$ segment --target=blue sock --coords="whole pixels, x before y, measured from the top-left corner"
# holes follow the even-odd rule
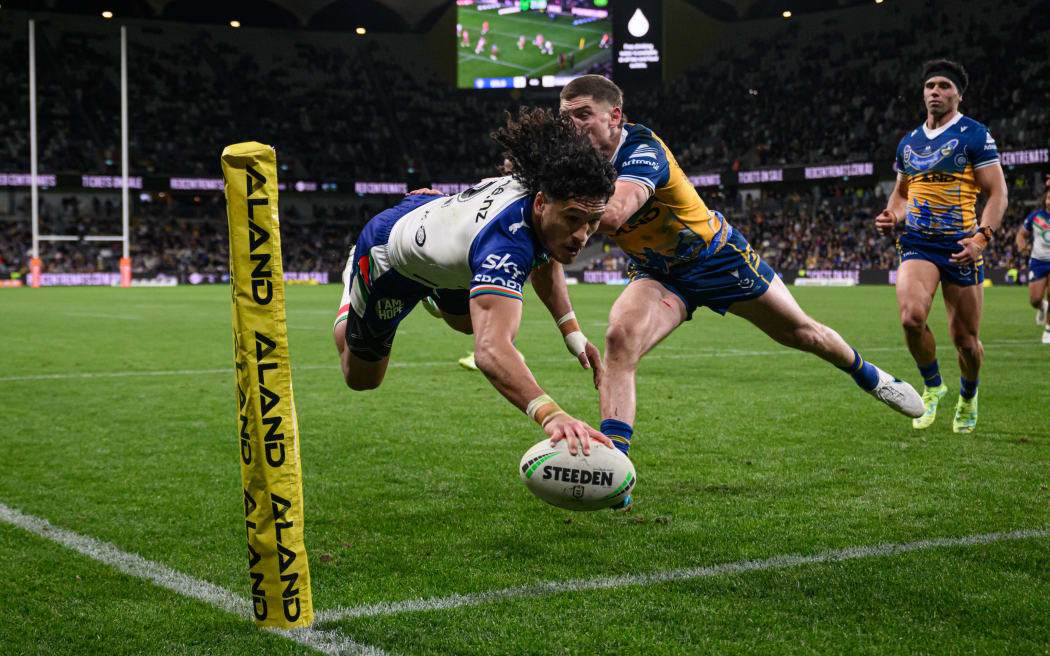
[[[978,380],[969,381],[962,377],[960,377],[961,383],[960,396],[964,399],[968,400],[973,398],[977,394]]]
[[[939,372],[939,368],[937,358],[931,363],[924,366],[917,366],[923,378],[925,386],[928,387],[933,388],[941,386],[942,380]]]
[[[616,448],[626,455],[628,454],[630,447],[630,443],[633,433],[633,429],[629,424],[613,419],[605,419],[601,422],[600,431],[611,439]]]
[[[853,348],[854,360],[851,365],[839,368],[851,375],[853,379],[863,390],[868,391],[874,390],[878,383],[878,373],[875,367],[862,359],[858,352]]]

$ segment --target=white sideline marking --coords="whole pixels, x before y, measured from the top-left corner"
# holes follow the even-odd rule
[[[1050,537],[1050,529],[1030,529],[953,538],[938,538],[899,544],[888,543],[871,546],[861,546],[821,552],[813,555],[782,555],[764,559],[640,574],[578,579],[512,587],[469,594],[381,603],[352,607],[342,607],[317,613],[316,621],[326,623],[343,619],[376,616],[388,616],[402,613],[450,609],[520,598],[527,598],[590,590],[618,588],[639,585],[652,585],[767,570],[894,555],[937,548],[983,545],[1002,541]]]
[[[0,382],[65,379],[85,379],[115,377],[220,374],[233,374],[233,369],[198,369],[196,370],[169,370],[43,374],[0,377]],[[646,355],[643,360],[674,359],[699,359],[706,358],[805,355],[802,351],[791,349],[763,350],[697,350],[692,347],[665,347],[668,350],[690,351],[672,354],[660,353]],[[449,359],[436,361],[391,362],[389,368],[452,366],[456,366],[456,358],[450,354]],[[1038,344],[1038,340],[1005,340],[982,344],[986,348],[992,348],[1010,346],[1021,344]],[[307,370],[330,369],[338,373],[339,369],[333,358],[332,364],[314,365],[292,365],[292,371]],[[528,362],[542,363],[573,362],[571,357],[530,358]],[[904,350],[904,346],[874,347],[861,350],[862,355],[873,352],[892,352]],[[941,345],[937,350],[955,351],[950,345]]]
[[[251,603],[220,586],[187,575],[160,564],[121,550],[112,544],[57,527],[42,519],[26,514],[0,503],[0,520],[69,548],[95,560],[111,566],[127,575],[146,580],[181,595],[202,601],[222,611],[236,615],[248,621],[252,620]],[[311,629],[290,630],[270,629],[274,633],[325,654],[338,655],[388,656],[386,652],[376,647],[355,642],[336,630]]]

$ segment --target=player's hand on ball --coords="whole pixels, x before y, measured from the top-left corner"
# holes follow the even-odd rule
[[[584,351],[577,356],[583,369],[592,369],[595,389],[599,387],[604,371],[604,365],[602,361],[600,352],[597,347],[588,341],[585,346]]]
[[[552,447],[563,439],[567,440],[570,454],[575,455],[578,451],[577,444],[581,447],[584,455],[590,455],[591,440],[599,442],[612,449],[613,447],[611,440],[600,432],[591,427],[585,422],[574,418],[567,413],[561,412],[549,420],[543,427],[546,434],[551,438],[550,443]]]
[[[410,191],[407,195],[425,195],[444,196],[444,193],[430,188],[421,188]]]
[[[888,210],[884,210],[876,217],[875,222],[876,228],[880,235],[889,236],[893,233],[898,222],[896,216]]]

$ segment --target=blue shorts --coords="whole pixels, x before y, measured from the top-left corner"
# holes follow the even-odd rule
[[[948,244],[928,241],[928,240],[905,233],[897,238],[897,247],[899,264],[909,260],[916,259],[928,261],[936,265],[940,273],[940,281],[964,287],[982,284],[984,280],[984,263],[983,256],[979,257],[975,264],[961,266],[950,263],[950,256],[961,251],[961,247],[957,244],[952,243]]]
[[[1044,278],[1050,276],[1050,261],[1031,258],[1029,264],[1029,274],[1028,281],[1033,282]]]
[[[633,259],[628,266],[627,277],[632,281],[646,278],[655,280],[682,299],[687,311],[687,320],[691,319],[695,309],[703,305],[723,316],[733,303],[756,298],[765,293],[777,274],[754,252],[747,241],[734,227],[731,233],[722,249],[702,262],[693,261],[672,266],[668,272],[658,272],[646,269]]]
[[[363,359],[374,361],[382,360],[389,355],[397,326],[424,297],[431,296],[444,313],[462,315],[469,314],[469,290],[433,289],[403,275],[390,266],[386,253],[386,247],[393,225],[403,216],[426,202],[435,200],[434,196],[412,195],[406,197],[396,206],[380,213],[370,220],[360,234],[356,243],[351,271],[344,288],[343,299],[338,316],[346,316],[346,340],[351,352]]]

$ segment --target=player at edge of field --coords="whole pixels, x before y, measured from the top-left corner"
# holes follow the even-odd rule
[[[878,231],[886,236],[903,227],[896,241],[899,261],[896,282],[896,296],[906,344],[924,380],[924,414],[912,421],[914,429],[926,429],[934,422],[939,401],[949,391],[940,376],[935,339],[926,321],[939,283],[948,315],[950,336],[957,352],[961,386],[953,420],[953,432],[970,433],[975,429],[978,416],[978,381],[984,353],[979,334],[983,300],[984,263],[982,253],[1000,225],[1007,205],[1007,188],[995,142],[985,126],[957,111],[969,81],[965,69],[954,61],[939,59],[923,63],[921,81],[927,119],[899,141],[896,154],[897,180],[885,209],[874,219]],[[979,226],[975,209],[978,192],[984,192],[986,200]]]
[[[572,262],[597,228],[616,175],[569,120],[546,109],[521,110],[516,120],[508,114],[506,125],[492,133],[510,163],[511,175],[485,181],[453,197],[435,197],[427,191],[406,195],[398,205],[371,218],[352,247],[343,275],[344,289],[333,332],[345,382],[352,390],[375,390],[384,379],[397,326],[422,298],[434,296],[447,324],[461,332],[474,335],[476,363],[498,392],[539,424],[552,443],[566,438],[571,453],[576,454],[578,445],[589,454],[591,439],[613,448],[607,437],[562,410],[540,387],[513,345],[522,315],[522,286],[532,271],[533,288],[555,318],[567,346],[585,368],[592,368],[595,388],[600,384],[603,368],[599,350],[584,337],[570,303],[562,264]]]
[[[1029,249],[1028,238],[1032,239],[1028,278],[1029,302],[1036,310],[1036,324],[1045,327],[1041,338],[1042,344],[1050,344],[1050,325],[1047,321],[1048,298],[1050,299],[1050,241],[1050,187],[1048,187],[1043,196],[1044,207],[1034,211],[1027,216],[1016,235],[1016,247],[1019,254]]]
[[[605,346],[606,371],[599,388],[602,429],[625,454],[629,451],[636,411],[635,373],[640,359],[703,305],[723,316],[727,311],[747,319],[779,343],[814,354],[847,372],[857,385],[897,411],[915,417],[922,413],[922,401],[911,386],[868,363],[833,330],[806,315],[776,274],[719,212],[709,211],[663,141],[644,126],[625,122],[622,89],[601,75],[585,75],[571,81],[561,90],[560,111],[574,121],[618,172],[616,189],[603,214],[599,230],[610,235],[629,257],[628,285],[611,308]]]

